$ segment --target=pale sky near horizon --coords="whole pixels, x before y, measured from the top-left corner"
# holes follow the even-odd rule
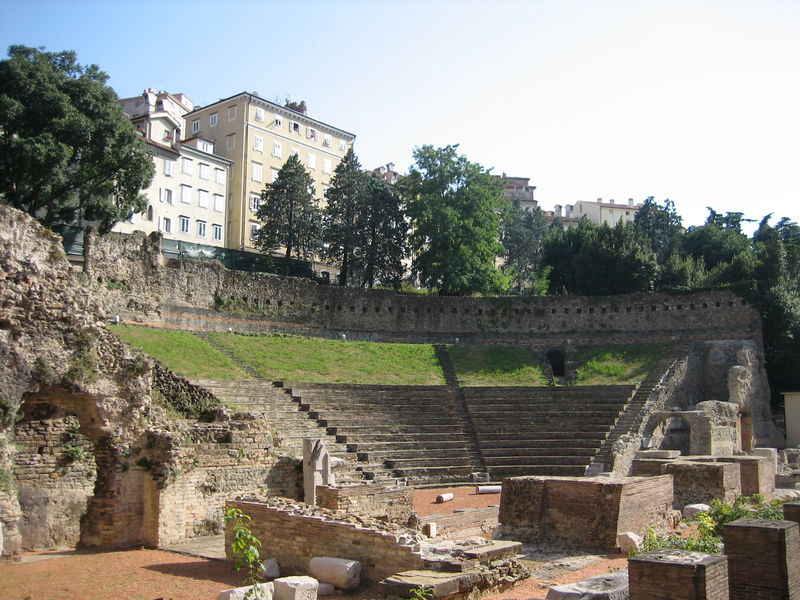
[[[75,49],[82,64],[95,63],[110,75],[110,84],[121,98],[137,95],[148,87],[186,93],[199,106],[244,91],[256,91],[269,101],[306,100],[310,116],[357,135],[355,148],[365,168],[393,162],[402,173],[410,167],[414,146],[457,144],[468,159],[509,175],[530,177],[542,209],[583,200],[672,199],[686,226],[703,224],[709,205],[719,212],[738,211],[755,220],[769,213],[800,222],[800,196],[795,178],[800,168],[800,0],[593,0],[531,1],[380,0],[173,2],[114,3],[105,1],[1,0],[0,45],[44,46],[52,51]]]

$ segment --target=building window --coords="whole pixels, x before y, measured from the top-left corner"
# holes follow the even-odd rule
[[[322,167],[323,173],[328,174],[330,174],[332,170],[332,164],[330,159],[324,158],[323,157],[323,162]]]
[[[162,202],[172,205],[173,202],[172,191],[171,189],[163,189],[162,191],[161,198],[160,198]]]
[[[272,148],[272,154],[274,157],[281,158],[282,156],[282,144],[279,142],[273,141]]]
[[[222,169],[215,169],[215,182],[218,184],[224,184],[225,182],[224,170]]]
[[[329,187],[328,185],[323,185],[322,188],[323,195],[323,199],[327,200],[327,196]]]
[[[212,127],[216,127],[218,123],[218,113],[212,113],[209,118],[209,126]]]
[[[332,138],[330,135],[326,134],[323,139],[323,145],[326,147],[330,147],[332,144]]]
[[[148,205],[148,207],[146,211],[146,220],[152,222],[154,218],[154,210],[152,205]]]
[[[161,221],[161,230],[167,233],[172,233],[171,219],[167,217],[163,217]]]
[[[180,198],[181,202],[189,204],[191,201],[191,186],[186,185],[182,184],[180,188]]]
[[[235,147],[235,134],[230,134],[226,136],[226,146],[227,150],[233,150]]]
[[[192,123],[191,127],[192,133],[198,133],[200,129],[200,123],[199,119],[197,120],[193,120]]]
[[[228,107],[228,120],[231,121],[235,120],[237,115],[237,106],[233,105],[235,106]]]
[[[184,157],[182,160],[182,165],[181,169],[182,173],[191,175],[192,173],[192,160]]]
[[[260,206],[261,202],[261,197],[254,194],[250,196],[249,207],[252,212],[255,213],[257,212]]]
[[[202,221],[197,221],[197,235],[200,237],[206,237],[206,222]]]
[[[252,162],[252,177],[253,181],[259,182],[259,183],[263,181],[263,167],[260,163]]]
[[[210,169],[209,165],[200,162],[199,167],[199,175],[201,179],[208,180],[210,176]]]
[[[316,184],[312,181],[313,182],[309,183],[308,188],[309,194],[311,194],[311,196],[316,196]]]
[[[258,135],[254,135],[253,146],[254,150],[259,151],[259,152],[263,151],[264,142],[264,138],[262,136]]]
[[[301,133],[301,128],[300,124],[294,121],[293,120],[290,124],[290,132],[300,135]]]
[[[213,224],[212,226],[213,238],[214,241],[221,241],[222,239],[222,226],[218,224]]]
[[[200,189],[198,191],[198,206],[202,208],[208,208],[208,191]]]
[[[224,197],[219,194],[213,194],[213,210],[219,212],[224,212]]]
[[[214,143],[206,140],[199,140],[198,147],[202,151],[214,154]]]
[[[311,128],[307,128],[307,138],[310,139],[317,140],[317,133],[315,129]]]
[[[258,235],[259,226],[257,223],[251,222],[250,225],[250,237],[251,241],[257,240],[256,239]]]
[[[174,161],[169,159],[164,159],[164,175],[167,176],[172,176],[173,173]]]
[[[339,145],[339,150],[343,152],[346,152],[347,150],[347,142],[344,140],[340,140]]]
[[[316,155],[312,153],[308,153],[308,167],[311,169],[316,169]]]
[[[189,234],[189,227],[190,221],[188,217],[184,216],[179,216],[179,229],[180,233],[184,233]]]
[[[279,170],[274,168],[270,170],[272,173],[271,180],[273,183],[277,180],[279,172]]]
[[[260,107],[256,107],[255,110],[255,120],[261,122],[265,121],[264,120],[264,109]]]
[[[276,113],[272,116],[274,116],[274,126],[277,127],[282,127],[282,116]]]

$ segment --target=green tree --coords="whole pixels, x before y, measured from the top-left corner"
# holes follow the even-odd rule
[[[682,230],[681,218],[676,211],[673,202],[668,199],[664,201],[664,205],[660,206],[655,202],[653,197],[648,197],[634,218],[634,224],[639,232],[649,240],[651,248],[656,254],[659,263],[663,264],[669,256],[679,249]]]
[[[357,227],[361,236],[359,246],[356,250],[356,260],[363,270],[362,286],[371,288],[377,283],[399,289],[405,270],[403,262],[408,255],[407,236],[408,227],[401,197],[387,182],[376,176],[368,176],[366,182],[364,200],[357,218]]]
[[[683,239],[683,251],[696,258],[702,258],[707,270],[713,269],[722,263],[730,263],[735,256],[749,247],[750,243],[747,237],[741,232],[742,213],[727,213],[723,215],[709,208],[709,215],[704,226],[690,227]]]
[[[97,222],[101,231],[107,231],[116,223],[144,210],[147,204],[141,192],[151,181],[154,171],[152,156],[147,146],[139,137],[118,103],[116,93],[105,84],[109,77],[95,65],[81,66],[72,50],[55,53],[23,46],[10,46],[8,59],[0,62],[0,197],[11,205],[33,216],[48,227],[60,222],[70,222],[79,217]]]
[[[542,281],[539,276],[544,242],[548,229],[547,221],[543,211],[537,207],[532,210],[522,210],[518,199],[507,205],[501,213],[502,242],[506,252],[503,270],[512,277],[513,288],[516,293],[546,293],[547,289],[541,290]]]
[[[495,294],[507,291],[509,278],[494,263],[503,250],[500,240],[499,212],[502,207],[501,183],[493,180],[488,171],[478,164],[469,162],[465,156],[457,154],[457,144],[441,148],[425,145],[414,150],[415,163],[406,177],[402,178],[398,184],[404,195],[411,224],[410,245],[413,255],[412,270],[426,288],[439,290],[441,295]]]
[[[274,182],[266,185],[262,193],[262,203],[257,214],[263,225],[258,231],[255,242],[258,248],[268,251],[276,251],[284,247],[285,265],[285,274],[289,275],[292,252],[299,259],[305,259],[318,251],[320,244],[320,215],[313,193],[313,180],[300,161],[297,155],[293,154],[282,166]]]
[[[340,284],[346,286],[351,279],[354,254],[361,244],[362,233],[357,222],[365,200],[367,176],[361,169],[361,165],[351,147],[336,168],[326,195],[327,204],[322,212],[324,255],[334,264],[340,267]]]

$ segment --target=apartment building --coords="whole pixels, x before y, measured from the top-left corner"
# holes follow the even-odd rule
[[[117,224],[112,230],[124,233],[161,231],[165,238],[220,247],[226,246],[228,179],[232,161],[215,154],[215,144],[198,136],[182,139],[184,128],[183,114],[193,109],[191,101],[183,94],[171,94],[148,89],[139,97],[119,100],[124,110],[131,118],[136,129],[152,149],[156,170],[152,183],[143,192],[148,199],[148,206],[144,212],[133,215],[130,220]]]
[[[635,204],[633,199],[628,199],[626,203],[617,203],[612,199],[605,201],[600,197],[595,202],[587,201],[579,201],[572,205],[565,205],[561,214],[562,207],[556,204],[554,212],[556,216],[561,216],[565,222],[577,222],[584,216],[594,223],[599,224],[607,224],[612,227],[618,223],[633,222],[635,216],[642,207],[641,203]]]
[[[530,178],[520,177],[511,177],[504,173],[500,176],[493,176],[503,182],[503,197],[510,202],[519,201],[520,207],[524,210],[531,210],[537,207],[538,203],[534,198],[534,194],[535,186],[530,185]]]
[[[204,107],[195,109],[184,116],[190,134],[199,136],[216,143],[217,152],[232,162],[229,190],[227,246],[234,249],[253,250],[253,238],[261,223],[256,215],[265,184],[274,181],[280,168],[291,154],[297,154],[313,178],[315,197],[322,203],[334,170],[354,141],[355,135],[306,116],[304,102],[287,107],[266,100],[253,93],[243,92]]]

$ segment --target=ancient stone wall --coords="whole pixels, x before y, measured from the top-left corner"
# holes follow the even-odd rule
[[[425,525],[433,523],[436,527],[436,538],[455,539],[472,536],[486,536],[493,537],[498,528],[499,522],[499,506],[458,510],[452,513],[431,515],[420,518],[420,524],[424,531]]]
[[[423,568],[423,559],[415,538],[416,532],[376,521],[366,522],[353,517],[347,522],[336,519],[344,517],[344,513],[333,513],[324,509],[305,506],[301,508],[275,498],[264,502],[232,501],[227,506],[239,508],[252,519],[247,523],[252,531],[263,543],[261,555],[266,558],[277,557],[283,574],[306,574],[310,559],[316,556],[329,556],[360,561],[362,565],[361,578],[366,581],[377,582],[397,572]],[[226,527],[226,549],[230,549],[233,532],[231,527]]]
[[[388,337],[460,336],[525,336],[529,343],[540,337],[547,343],[552,335],[579,343],[585,339],[605,338],[624,340],[654,338],[660,341],[707,339],[718,339],[722,331],[730,338],[760,338],[760,322],[757,311],[729,292],[702,292],[680,296],[643,294],[605,297],[518,297],[462,298],[403,295],[381,290],[364,290],[317,284],[309,280],[225,269],[219,262],[185,259],[160,262],[155,240],[140,235],[126,236],[116,234],[93,239],[86,257],[87,272],[94,281],[116,281],[118,301],[113,306],[130,318],[144,321],[155,318],[150,309],[158,305],[163,323],[219,330],[233,329],[342,331]],[[136,304],[128,305],[128,298],[150,298],[147,311],[138,310]],[[212,310],[221,305],[231,312],[223,315]]]
[[[731,463],[717,462],[711,456],[708,462],[700,460],[682,460],[634,459],[633,464],[633,475],[638,476],[659,476],[667,474],[672,476],[674,496],[674,507],[679,508],[694,503],[709,503],[715,498],[731,504],[741,493],[741,478],[739,465]]]
[[[639,477],[618,479],[599,477],[594,478],[540,477],[515,477],[504,480],[499,517],[503,538],[517,539],[531,543],[553,541],[584,548],[593,548],[609,551],[615,550],[617,535],[627,531],[643,534],[647,527],[668,528],[672,519],[672,478],[667,476],[648,478]]]
[[[413,489],[406,486],[387,486],[373,484],[338,487],[324,486],[316,486],[316,500],[319,507],[335,511],[357,512],[368,514],[385,519],[406,522],[414,513],[412,500],[413,494]]]

